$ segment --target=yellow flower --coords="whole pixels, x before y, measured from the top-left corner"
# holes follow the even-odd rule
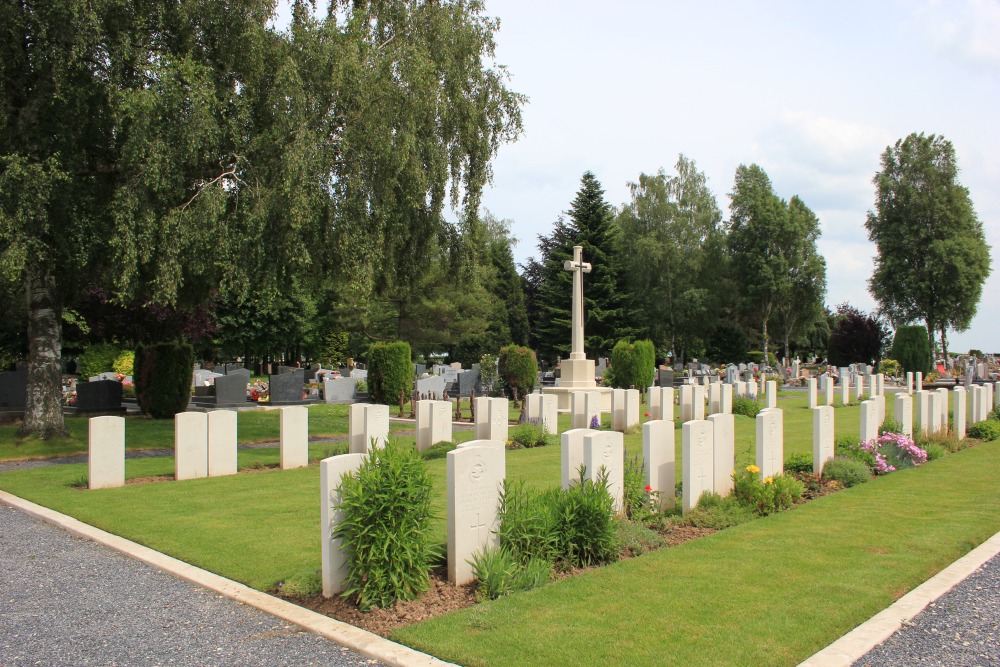
[[[764,479],[764,483],[767,484],[772,484],[773,482],[773,477],[767,477]]]
[[[746,469],[749,473],[756,474],[760,472],[760,468],[755,465],[752,464],[746,467]]]

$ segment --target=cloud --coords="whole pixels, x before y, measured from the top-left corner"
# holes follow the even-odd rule
[[[970,68],[995,74],[1000,60],[1000,3],[995,0],[969,0],[963,4],[933,0],[913,11],[909,23],[922,33],[936,52]]]

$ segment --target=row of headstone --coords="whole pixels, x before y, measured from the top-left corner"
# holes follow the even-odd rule
[[[501,442],[506,443],[509,437],[509,404],[506,398],[476,397],[475,402],[475,439]]]
[[[648,405],[650,416],[652,420],[660,420],[672,422],[674,420],[675,390],[672,386],[653,386],[648,389]]]

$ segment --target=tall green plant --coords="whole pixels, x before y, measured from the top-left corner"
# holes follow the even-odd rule
[[[655,348],[650,340],[645,340],[634,342],[620,340],[613,348],[611,358],[610,384],[615,387],[624,388],[636,388],[643,392],[652,385],[655,371]]]
[[[344,515],[334,534],[342,539],[343,549],[350,556],[345,597],[354,597],[362,610],[391,607],[397,600],[411,600],[428,588],[428,572],[436,555],[431,528],[431,482],[422,460],[416,450],[390,439],[384,448],[372,449],[355,474],[344,477],[341,486],[341,501],[338,507]]]
[[[916,372],[929,373],[931,366],[931,356],[927,328],[922,325],[913,325],[911,326],[901,326],[897,328],[893,342],[890,357],[900,363],[903,372]]]
[[[404,342],[395,342],[391,343],[374,343],[368,351],[368,387],[371,398],[374,402],[390,405],[398,404],[401,395],[405,398],[409,397],[413,384],[413,371],[410,346]]]
[[[78,371],[81,378],[87,378],[98,375],[103,372],[109,372],[114,370],[114,365],[119,353],[119,347],[111,343],[102,343],[87,346],[78,361]]]
[[[538,366],[536,357],[534,352],[528,348],[512,345],[500,349],[499,360],[499,376],[511,393],[515,401],[521,399],[533,390],[537,381]]]
[[[189,344],[177,342],[167,342],[145,346],[141,345],[136,349],[133,370],[137,399],[142,412],[157,419],[167,419],[186,409],[190,399],[195,355],[193,347]]]

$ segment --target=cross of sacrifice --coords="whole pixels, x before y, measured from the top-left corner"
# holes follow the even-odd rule
[[[582,254],[583,250],[582,246],[574,246],[573,253],[573,259],[564,261],[564,270],[573,272],[572,321],[572,334],[571,359],[585,359],[584,345],[583,308],[583,286],[582,273],[591,273],[592,267],[590,263],[583,262]]]

